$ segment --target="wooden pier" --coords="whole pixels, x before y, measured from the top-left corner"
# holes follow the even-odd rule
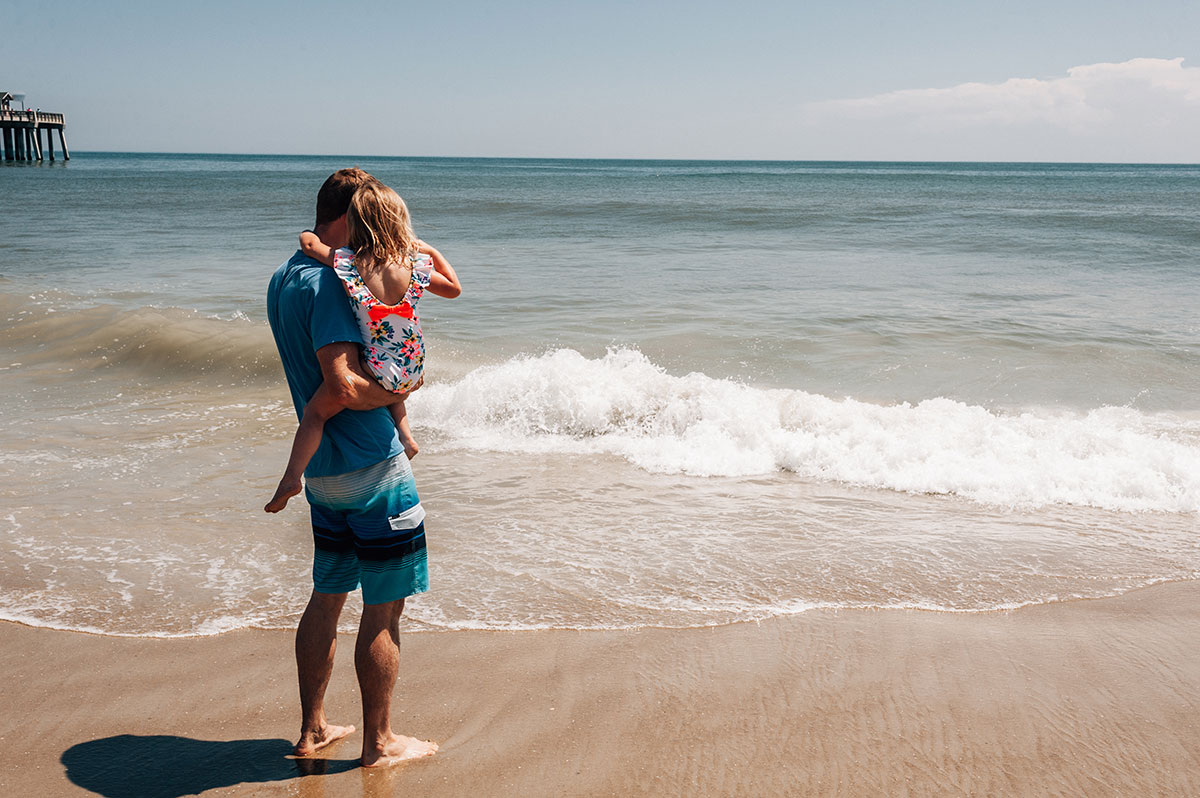
[[[64,161],[70,158],[65,138],[65,118],[63,114],[43,112],[39,109],[17,110],[11,108],[12,94],[0,91],[0,134],[2,138],[3,156],[6,161],[31,161],[56,160],[53,136],[57,132]],[[45,146],[41,143],[44,130]]]

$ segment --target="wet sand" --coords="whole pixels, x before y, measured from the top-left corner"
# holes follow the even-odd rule
[[[396,729],[439,741],[439,755],[382,772],[357,768],[358,733],[310,761],[285,758],[298,724],[290,632],[248,631],[207,638],[159,640],[99,637],[0,623],[0,795],[178,796],[188,794],[325,796],[503,796],[1046,795],[1065,796],[1200,795],[1200,581],[1144,589],[1122,597],[972,615],[903,611],[819,611],[769,622],[687,630],[413,633],[402,639],[402,673],[394,701]],[[351,637],[343,636],[327,704],[334,722],[359,722]]]

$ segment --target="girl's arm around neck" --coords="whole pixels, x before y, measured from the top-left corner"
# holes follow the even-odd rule
[[[331,267],[334,265],[334,250],[326,245],[322,241],[314,232],[307,230],[299,234],[300,250],[307,256]]]
[[[439,251],[425,242],[418,240],[417,245],[419,251],[430,256],[433,262],[434,270],[432,274],[428,291],[443,298],[457,298],[461,293],[461,285],[454,269],[451,265]]]

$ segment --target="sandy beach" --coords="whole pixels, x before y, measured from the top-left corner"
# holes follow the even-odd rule
[[[338,796],[537,796],[570,795],[726,796],[821,795],[1197,795],[1200,787],[1200,582],[1166,584],[1114,598],[978,614],[907,611],[816,611],[768,622],[686,630],[412,633],[402,639],[402,677],[394,698],[396,728],[439,741],[438,756],[380,773],[357,768],[358,734],[311,761],[286,758],[298,723],[290,633],[246,630],[208,638],[160,639],[105,637],[0,624],[0,671],[3,675],[0,793],[7,795],[179,796],[192,794]],[[327,703],[335,723],[359,721],[351,638],[343,635]]]

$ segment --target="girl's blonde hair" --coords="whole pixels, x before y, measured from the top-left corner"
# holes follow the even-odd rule
[[[416,247],[409,212],[404,201],[395,191],[378,181],[359,186],[351,199],[346,215],[350,249],[354,250],[357,261],[365,261],[364,265],[380,266],[395,262],[402,262]]]

